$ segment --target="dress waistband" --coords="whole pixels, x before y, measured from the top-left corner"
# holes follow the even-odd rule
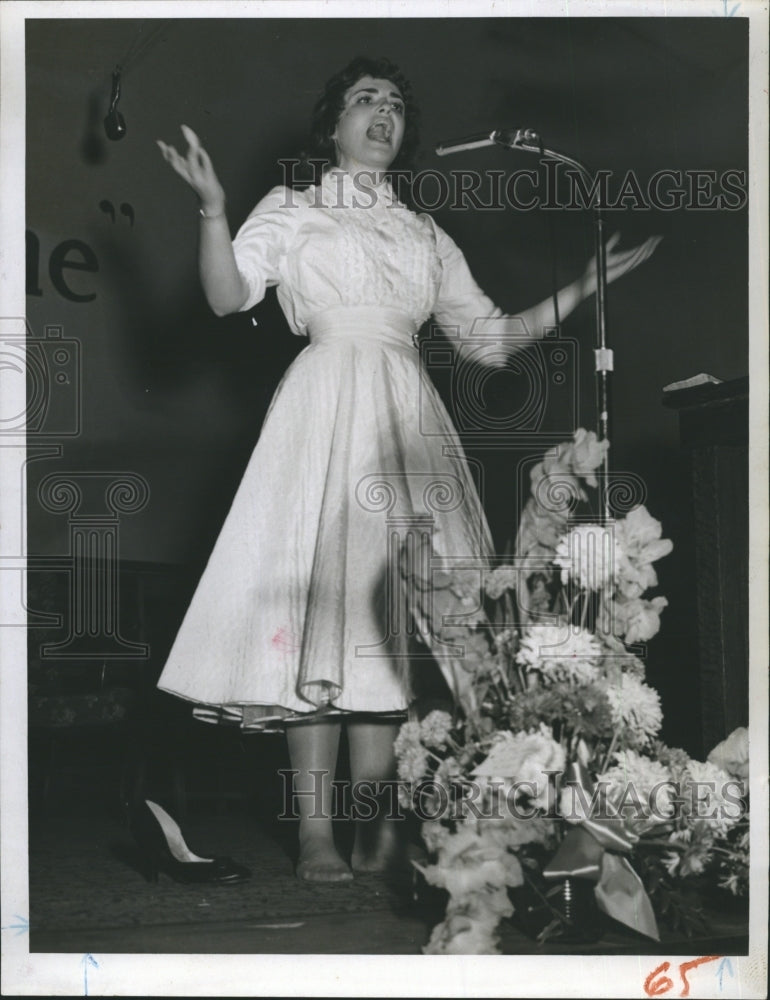
[[[312,343],[324,343],[338,338],[364,341],[376,341],[412,350],[417,348],[416,336],[419,328],[415,321],[410,315],[392,307],[372,306],[341,306],[329,308],[311,318],[308,324],[308,334]]]

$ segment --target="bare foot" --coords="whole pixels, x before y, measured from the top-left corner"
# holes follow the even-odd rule
[[[406,863],[403,843],[395,822],[386,820],[378,823],[359,821],[356,832],[354,848],[351,861],[353,871],[359,873],[380,873],[405,867]]]
[[[347,882],[353,880],[353,874],[350,868],[342,859],[332,844],[309,842],[302,846],[296,868],[296,876],[304,881],[329,883],[340,882]]]

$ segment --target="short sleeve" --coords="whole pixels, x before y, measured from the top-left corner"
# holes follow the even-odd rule
[[[237,267],[248,288],[248,296],[240,311],[250,310],[263,299],[267,288],[278,283],[281,260],[285,255],[290,235],[293,230],[298,207],[297,193],[283,186],[277,186],[270,191],[255,207],[241,226],[233,241],[233,249]]]
[[[459,338],[467,337],[476,321],[486,319],[500,319],[504,314],[478,286],[461,251],[455,242],[434,222],[437,249],[442,265],[442,276],[439,291],[433,311],[433,315],[440,326],[448,331],[459,328]]]

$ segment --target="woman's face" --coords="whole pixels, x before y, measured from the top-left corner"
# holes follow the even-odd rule
[[[403,98],[392,81],[363,76],[346,92],[343,109],[331,138],[335,140],[338,166],[350,172],[359,169],[386,170],[398,154],[403,139],[405,124],[405,107]]]

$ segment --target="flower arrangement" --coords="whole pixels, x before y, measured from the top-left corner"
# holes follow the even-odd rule
[[[575,919],[556,899],[568,879],[591,884],[598,910],[657,940],[659,917],[688,929],[697,927],[700,916],[681,891],[687,880],[705,873],[736,895],[746,892],[748,880],[747,731],[738,729],[702,763],[658,740],[663,715],[657,692],[645,683],[645,669],[637,647],[656,636],[667,599],[646,594],[658,583],[654,563],[672,550],[672,542],[661,537],[661,526],[641,504],[606,524],[576,513],[588,500],[609,443],[580,428],[571,441],[551,449],[531,472],[531,494],[522,513],[513,559],[497,568],[454,569],[430,553],[402,563],[401,574],[420,635],[444,673],[455,698],[455,712],[436,711],[403,726],[395,745],[403,803],[418,814],[431,863],[417,866],[428,883],[447,891],[446,918],[434,929],[425,953],[496,954],[500,921],[514,914],[518,890],[527,889],[545,914],[539,937],[562,933]]]

